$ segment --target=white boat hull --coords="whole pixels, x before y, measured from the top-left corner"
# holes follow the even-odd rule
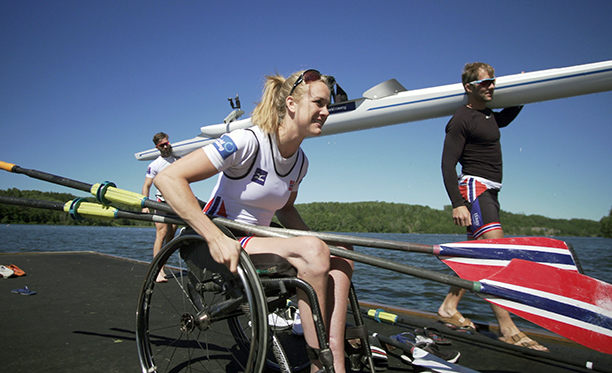
[[[322,136],[374,128],[447,116],[452,115],[458,107],[468,102],[461,83],[408,91],[403,89],[400,84],[393,80],[381,84],[365,92],[363,98],[340,103],[330,106],[330,115],[323,128]],[[603,62],[497,77],[495,96],[489,107],[494,109],[608,91],[612,91],[612,60]],[[237,129],[252,126],[249,118],[228,123],[201,127],[201,134],[191,139],[173,143],[173,153],[179,157],[212,142],[224,133]],[[153,160],[160,154],[157,148],[135,153],[136,160]]]

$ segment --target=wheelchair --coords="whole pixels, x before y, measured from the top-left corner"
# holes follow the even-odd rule
[[[257,254],[250,256],[243,250],[240,255],[237,274],[232,274],[225,266],[214,261],[203,238],[188,229],[184,229],[177,237],[163,247],[150,265],[140,292],[136,317],[136,341],[142,372],[260,372],[264,371],[289,373],[306,371],[311,367],[304,338],[293,332],[291,327],[268,322],[276,315],[283,315],[288,318],[296,290],[301,289],[307,295],[312,310],[320,348],[318,357],[327,372],[333,372],[333,362],[316,294],[308,283],[296,277],[297,272],[287,261],[273,254]],[[374,367],[366,329],[360,311],[354,288],[351,283],[349,297],[355,324],[347,329],[347,339],[361,339],[360,348],[352,349],[349,356],[351,370],[361,370],[362,365],[374,373]],[[166,272],[167,283],[156,283],[157,274],[162,270]],[[234,237],[226,227],[216,223],[225,234]]]

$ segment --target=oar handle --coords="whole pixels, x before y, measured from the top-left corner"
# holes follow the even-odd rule
[[[0,168],[5,170],[9,172],[13,172],[13,168],[17,165],[9,163],[1,161],[0,162]]]

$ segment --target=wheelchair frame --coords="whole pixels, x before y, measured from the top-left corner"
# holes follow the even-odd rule
[[[150,265],[140,292],[136,317],[136,339],[142,372],[175,372],[186,371],[225,372],[229,371],[260,372],[264,370],[288,373],[304,371],[310,367],[309,360],[298,339],[290,330],[280,330],[268,324],[269,306],[275,310],[287,306],[287,301],[299,287],[307,296],[312,310],[320,348],[320,359],[327,373],[334,372],[330,349],[316,294],[308,283],[295,277],[278,277],[259,273],[246,251],[241,251],[237,274],[233,274],[223,265],[216,263],[210,255],[204,239],[193,232],[182,232],[159,252]],[[370,372],[375,373],[369,343],[353,285],[351,284],[349,298],[357,332],[346,333],[361,339],[361,354],[365,356]],[[156,283],[157,274],[166,268],[168,283]],[[225,227],[217,224],[229,236],[234,237]],[[298,348],[287,349],[287,345]]]

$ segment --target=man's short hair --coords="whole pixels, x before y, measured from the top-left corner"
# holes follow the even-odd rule
[[[481,62],[475,62],[473,63],[467,63],[464,67],[462,75],[462,82],[464,86],[469,83],[478,80],[478,76],[481,69],[488,73],[491,77],[495,77],[495,70],[488,64]]]
[[[166,134],[162,132],[158,132],[160,133],[155,134],[153,138],[153,141],[156,146],[161,140],[165,138],[169,139],[169,136]]]

